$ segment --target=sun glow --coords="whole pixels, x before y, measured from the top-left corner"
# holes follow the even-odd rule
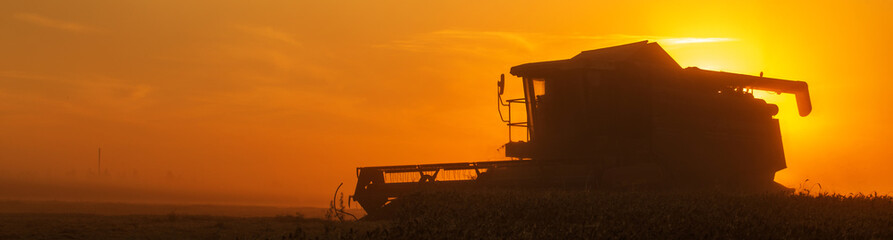
[[[778,118],[798,118],[800,117],[797,111],[797,103],[794,95],[790,94],[779,94],[771,91],[753,90],[753,94],[755,98],[763,99],[768,103],[778,105],[779,109],[779,113],[775,116]]]

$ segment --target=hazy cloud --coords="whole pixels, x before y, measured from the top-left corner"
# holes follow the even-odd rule
[[[292,34],[270,27],[262,26],[264,27],[251,26],[237,25],[236,28],[246,33],[260,37],[285,43],[290,45],[297,46],[302,45],[296,40]]]
[[[16,71],[0,70],[0,80],[5,79],[13,79],[20,80],[18,79],[33,80],[43,80],[50,79],[52,78],[44,75]]]
[[[537,44],[531,41],[532,37],[525,33],[515,32],[489,31],[442,30],[412,36],[407,39],[394,41],[384,44],[377,45],[377,47],[393,48],[407,51],[424,52],[437,51],[456,52],[460,52],[486,55],[499,50],[491,46],[500,46],[499,49],[511,49],[523,51],[532,51],[537,49]]]
[[[502,41],[516,45],[528,50],[532,50],[536,48],[536,45],[531,42],[525,35],[528,34],[513,32],[487,31],[470,31],[448,30],[442,30],[430,33],[432,36],[444,39],[460,39],[483,40],[497,40]]]
[[[78,23],[71,22],[54,19],[43,16],[37,14],[25,13],[14,14],[13,17],[18,20],[46,27],[73,32],[87,32],[96,31],[97,29],[93,27]]]

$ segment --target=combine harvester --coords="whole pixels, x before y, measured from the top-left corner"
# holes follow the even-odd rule
[[[812,110],[807,84],[803,82],[705,70],[694,67],[683,68],[656,43],[644,41],[582,52],[571,59],[523,64],[511,68],[510,74],[522,78],[524,98],[503,100],[504,76],[498,82],[499,107],[508,109],[508,115],[499,114],[509,127],[509,142],[504,145],[505,155],[515,160],[373,167],[357,167],[358,180],[353,198],[370,214],[378,212],[393,199],[410,192],[426,189],[519,188],[611,189],[716,189],[740,191],[770,191],[787,189],[774,181],[775,173],[786,166],[778,120],[772,117],[778,113],[778,107],[753,96],[753,90],[795,94],[800,116],[807,116]],[[511,106],[524,106],[527,118],[516,122],[511,119]],[[527,128],[527,141],[512,141],[511,128]]]

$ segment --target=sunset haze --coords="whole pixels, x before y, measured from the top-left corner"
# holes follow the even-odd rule
[[[682,66],[808,82],[814,108],[810,116],[799,117],[793,95],[758,92],[757,96],[778,104],[787,168],[776,174],[776,181],[792,188],[817,182],[827,191],[893,193],[893,148],[891,144],[893,113],[893,80],[893,46],[888,42],[893,36],[893,1],[797,2],[756,1],[732,4],[711,1],[619,2],[578,1],[560,4],[535,1],[253,1],[7,1],[0,4],[0,161],[0,199],[42,199],[100,201],[326,206],[338,184],[344,183],[349,195],[356,181],[356,167],[367,166],[505,160],[501,147],[509,138],[496,110],[496,81],[513,66],[525,63],[569,58],[582,51],[647,40],[658,43]],[[507,76],[507,97],[522,97],[518,79]]]

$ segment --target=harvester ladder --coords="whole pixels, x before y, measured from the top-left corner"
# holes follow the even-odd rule
[[[498,107],[501,121],[507,124],[508,128],[508,132],[509,142],[512,142],[512,127],[520,127],[527,128],[528,126],[527,122],[512,122],[511,117],[512,119],[511,108],[512,104],[526,104],[526,100],[524,98],[510,99],[503,101],[500,94],[498,97],[499,106]],[[501,109],[503,106],[508,108],[507,114],[507,118],[503,116]],[[529,141],[529,131],[525,131],[526,135],[526,141]]]

